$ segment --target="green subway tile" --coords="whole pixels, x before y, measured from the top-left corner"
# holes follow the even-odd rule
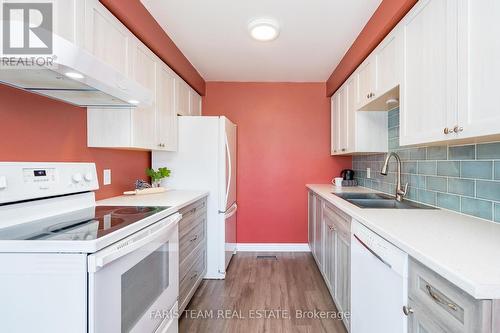
[[[461,212],[465,214],[471,215],[482,218],[490,220],[492,219],[492,202],[488,201],[462,197],[461,200]]]
[[[403,173],[407,173],[416,174],[417,172],[417,162],[402,162],[402,171]]]
[[[474,191],[475,184],[473,180],[467,180],[451,178],[449,179],[448,180],[448,192],[450,193],[469,196],[474,196],[475,190]]]
[[[414,149],[410,149],[410,159],[413,160],[425,160],[426,158],[426,148],[412,148]]]
[[[437,193],[437,206],[443,208],[455,211],[460,211],[460,198],[459,196],[442,193]]]
[[[500,205],[499,203],[495,203],[494,206],[494,219],[496,222],[500,222]]]
[[[446,192],[447,190],[447,178],[441,177],[427,177],[426,182],[426,186],[428,190],[430,190],[442,192]]]
[[[433,161],[420,162],[419,160],[418,165],[418,172],[419,174],[428,175],[436,175],[437,173],[437,162]]]
[[[496,201],[500,201],[500,182],[486,181],[477,181],[476,188],[476,197]]]
[[[388,117],[399,117],[399,108],[395,108],[391,110],[388,113]]]
[[[407,196],[406,197],[410,200],[412,200],[417,201],[418,197],[417,193],[417,189],[413,187],[409,187],[408,190]]]
[[[495,142],[497,143],[478,144],[477,147],[477,159],[500,159],[500,142]]]
[[[493,162],[489,161],[461,161],[461,178],[489,179],[492,179],[493,171]]]
[[[447,158],[447,147],[445,146],[438,146],[434,147],[427,147],[427,159],[430,160],[446,160]]]
[[[456,161],[438,161],[437,164],[437,175],[442,176],[455,177],[459,177],[460,175],[460,162]]]
[[[399,143],[399,138],[393,138],[395,139],[390,139],[388,143],[388,147],[390,151],[396,150],[400,148]]]
[[[390,116],[388,119],[388,128],[398,127],[399,125],[399,116]]]
[[[391,139],[395,138],[399,138],[399,127],[393,127],[388,130],[388,138]]]
[[[436,204],[436,194],[437,193],[424,190],[418,190],[418,200],[423,203],[433,205],[435,206]]]
[[[418,188],[422,188],[422,189],[426,187],[426,177],[421,175],[410,175],[410,184],[413,184],[411,185]]]
[[[494,166],[495,164],[494,169],[494,177],[496,180],[500,180],[500,161],[495,161]]]
[[[400,157],[401,160],[405,161],[410,159],[410,150],[408,149],[404,149],[402,150],[397,150],[396,152]]]
[[[475,145],[468,145],[466,146],[457,146],[449,147],[449,152],[448,159],[451,160],[466,160],[475,159]]]

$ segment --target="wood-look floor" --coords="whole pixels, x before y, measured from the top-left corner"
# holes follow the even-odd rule
[[[225,280],[204,280],[189,304],[179,323],[179,332],[184,333],[198,332],[217,333],[258,333],[263,332],[278,333],[301,332],[318,333],[322,332],[345,333],[345,328],[339,319],[296,319],[296,310],[311,311],[337,311],[311,253],[238,253],[233,257]],[[256,259],[256,255],[276,255],[279,260],[265,259]],[[268,318],[257,318],[259,310],[283,310],[270,313],[259,312]],[[283,318],[273,318],[285,313],[284,311],[288,311],[288,315]]]

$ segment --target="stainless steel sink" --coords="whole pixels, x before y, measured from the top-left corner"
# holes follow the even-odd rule
[[[361,208],[374,209],[436,209],[432,207],[404,200],[399,202],[393,197],[388,195],[376,193],[332,193],[337,196],[344,199],[349,202]]]

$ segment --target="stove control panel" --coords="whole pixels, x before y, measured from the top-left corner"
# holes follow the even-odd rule
[[[7,162],[0,162],[0,204],[48,197],[82,192],[93,191],[99,189],[96,168],[94,163],[41,163],[37,162],[29,163]]]

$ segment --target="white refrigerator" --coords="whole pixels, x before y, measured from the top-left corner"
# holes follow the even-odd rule
[[[212,279],[224,279],[227,268],[232,257],[236,252],[236,213],[237,209],[236,196],[236,180],[237,170],[236,165],[237,126],[225,117],[200,116],[179,117],[179,143],[177,152],[152,152],[152,168],[167,167],[173,171],[167,181],[167,188],[172,189],[195,190],[205,190],[210,191],[207,204],[207,273],[205,278]]]

